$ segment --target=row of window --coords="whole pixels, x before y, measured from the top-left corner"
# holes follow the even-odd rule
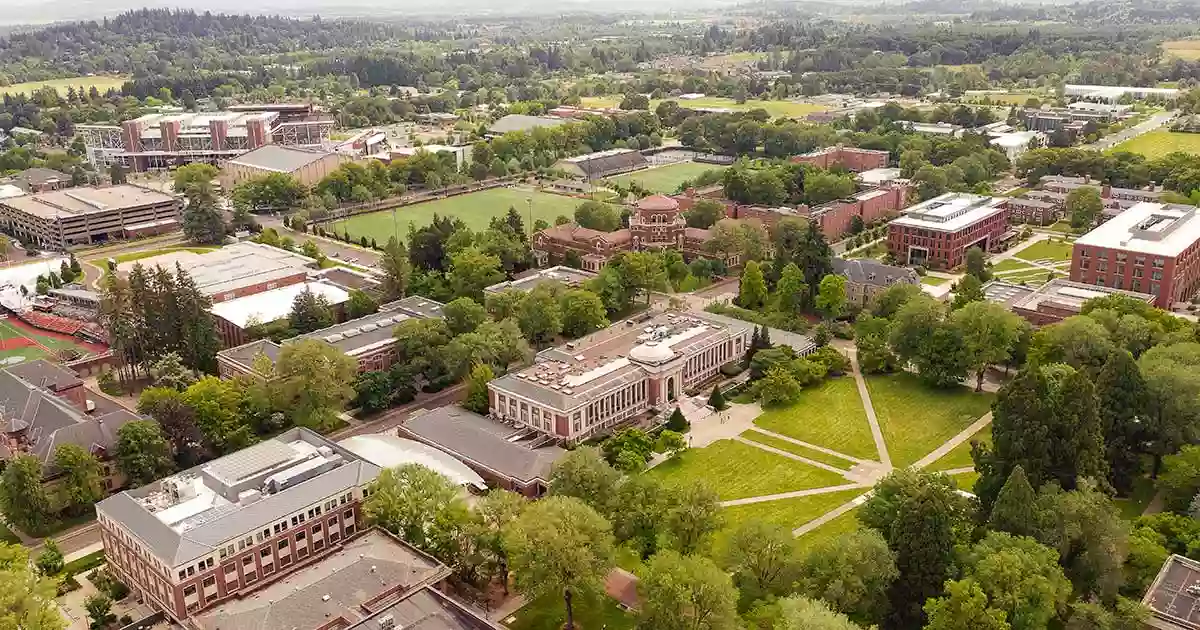
[[[1103,260],[1108,260],[1108,250],[1100,249],[1096,251],[1095,259]],[[1165,259],[1160,257],[1151,261],[1154,268],[1161,269],[1165,267]],[[1135,266],[1141,266],[1145,265],[1147,257],[1143,255],[1135,255],[1134,260]],[[1080,247],[1080,255],[1083,260],[1092,257],[1089,249],[1085,247]],[[1116,262],[1126,262],[1128,255],[1124,252],[1116,252],[1115,256]]]

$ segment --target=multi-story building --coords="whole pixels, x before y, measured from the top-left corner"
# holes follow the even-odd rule
[[[396,362],[395,339],[394,334],[396,325],[405,320],[415,318],[441,318],[442,303],[418,296],[410,296],[381,306],[378,312],[285,340],[284,344],[307,339],[315,339],[332,346],[357,361],[359,372],[386,370]],[[266,376],[255,371],[255,362],[261,354],[275,364],[282,350],[282,346],[268,339],[261,339],[235,347],[228,348],[217,353],[219,374],[226,379],[242,375]]]
[[[999,280],[992,280],[983,286],[986,300],[1004,305],[1037,327],[1052,324],[1081,313],[1084,304],[1090,299],[1119,294],[1151,304],[1155,296],[1125,290],[1084,284],[1061,278],[1056,278],[1038,288]]]
[[[886,168],[890,156],[888,151],[864,149],[837,145],[790,158],[793,163],[802,163],[826,169],[836,167],[840,167],[855,173],[859,173],[870,170]]]
[[[832,241],[839,240],[851,232],[856,217],[865,225],[870,225],[894,215],[907,205],[910,189],[906,182],[892,181],[878,187],[861,191],[848,198],[833,201],[811,209],[804,207],[799,209],[801,215],[807,215],[810,219],[817,222],[826,238]]]
[[[276,173],[288,174],[302,185],[311,187],[345,163],[353,161],[351,156],[336,152],[269,144],[231,159],[224,164],[220,177],[221,184],[225,191],[231,191],[237,185],[245,181]]]
[[[726,322],[701,314],[668,312],[631,319],[565,345],[539,353],[532,367],[512,372],[489,383],[490,416],[495,420],[514,423],[565,442],[576,442],[635,419],[651,409],[662,409],[718,375],[719,367],[742,357],[751,337],[753,326],[734,320]]]
[[[0,225],[7,233],[35,243],[41,248],[64,250],[71,246],[84,245],[115,239],[157,234],[178,229],[181,216],[181,203],[176,197],[135,185],[117,185],[102,188],[80,187],[0,199]]]
[[[846,278],[846,295],[848,303],[860,307],[865,307],[879,294],[896,284],[905,284],[920,285],[920,279],[916,272],[909,268],[887,265],[872,259],[843,259],[836,256],[833,260],[834,272]]]
[[[250,105],[219,112],[164,114],[151,114],[123,122],[120,126],[106,125],[77,125],[76,130],[84,140],[89,161],[98,168],[117,163],[134,172],[175,167],[195,162],[222,163],[232,158],[269,144],[318,148],[327,142],[334,123],[332,117],[319,113],[310,105]]]
[[[137,489],[119,492],[95,505],[107,563],[138,597],[178,622],[272,582],[317,558],[336,551],[361,528],[361,503],[381,469],[306,428],[293,428],[265,441]]]
[[[1127,95],[1135,99],[1157,98],[1164,100],[1175,100],[1182,91],[1176,88],[1160,88],[1125,86],[1110,86],[1066,84],[1063,91],[1064,96],[1097,102],[1115,103]]]
[[[1200,220],[1196,207],[1190,206],[1142,202],[1123,212],[1076,240],[1073,249],[1070,279],[1084,284],[1130,290],[1155,296],[1155,304],[1162,308],[1171,308],[1176,302],[1186,302],[1200,290]]]
[[[1026,197],[1017,197],[1009,198],[1006,205],[1010,213],[1010,220],[1015,223],[1041,225],[1048,225],[1060,220],[1064,217],[1064,210],[1062,204],[1044,200],[1027,195]]]
[[[1129,206],[1142,202],[1158,202],[1164,191],[1160,189],[1153,188],[1145,189],[1114,187],[1104,183],[1091,180],[1088,176],[1079,177],[1057,176],[1046,176],[1041,179],[1039,184],[1042,189],[1047,191],[1068,194],[1075,189],[1089,187],[1097,189],[1102,199],[1128,202]]]
[[[954,268],[964,263],[966,251],[974,246],[988,252],[998,248],[1006,237],[1009,212],[1004,199],[963,193],[948,193],[904,209],[901,217],[889,223],[888,246],[890,253],[903,264],[945,269]]]

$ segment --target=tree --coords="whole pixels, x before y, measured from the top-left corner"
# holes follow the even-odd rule
[[[412,268],[407,251],[403,243],[395,236],[391,236],[386,244],[380,257],[379,266],[383,273],[382,291],[386,300],[394,300],[402,298],[406,295],[411,280]]]
[[[1042,328],[1034,335],[1030,352],[1030,361],[1044,365],[1055,363],[1064,363],[1076,369],[1083,369],[1089,374],[1097,374],[1115,348],[1105,327],[1090,316],[1073,316],[1053,325]]]
[[[184,390],[197,380],[195,372],[186,366],[178,353],[170,352],[163,355],[149,367],[149,371],[153,385],[157,387],[164,387],[180,391]]]
[[[603,581],[613,567],[614,548],[611,528],[606,520],[581,500],[569,497],[553,496],[534,503],[511,525],[504,537],[517,587],[530,599],[557,594],[563,597],[566,613],[565,630],[574,630],[574,598],[578,595],[585,596],[601,592]]]
[[[547,285],[540,285],[529,292],[517,307],[516,318],[522,332],[529,341],[535,345],[540,345],[548,343],[562,331],[564,323],[560,304],[551,287]]]
[[[725,409],[727,405],[719,385],[714,385],[713,390],[708,400],[708,406],[712,407],[715,410],[720,411]]]
[[[724,204],[719,201],[711,199],[700,199],[684,214],[687,226],[695,228],[707,229],[711,227],[726,216],[726,209]]]
[[[699,481],[693,481],[676,486],[667,492],[664,514],[660,515],[663,521],[663,545],[685,555],[697,554],[706,548],[712,536],[720,529],[722,522],[719,494],[707,484]]]
[[[29,562],[28,551],[19,545],[0,544],[0,627],[24,630],[64,630],[68,624],[55,602],[57,579],[41,575],[34,571]]]
[[[52,576],[58,574],[64,568],[64,557],[56,542],[51,538],[47,538],[44,543],[41,551],[35,560],[35,565],[42,576]]]
[[[192,243],[203,244],[219,244],[224,240],[226,227],[225,222],[217,203],[217,199],[211,184],[193,183],[186,192],[186,202],[183,214],[182,230],[185,235]]]
[[[186,194],[198,184],[209,185],[217,178],[220,172],[216,166],[205,163],[194,163],[178,167],[175,171],[173,177],[173,188],[176,193]]]
[[[493,371],[486,363],[477,363],[471,370],[467,382],[467,390],[463,403],[463,407],[478,414],[486,414],[489,407],[488,383],[495,378]]]
[[[307,287],[293,299],[292,307],[288,319],[291,328],[299,335],[329,327],[334,323],[334,315],[328,300],[322,295],[318,295]]]
[[[162,432],[154,422],[141,420],[127,423],[116,430],[116,466],[128,477],[132,486],[143,486],[168,475],[173,472],[175,465],[170,456],[170,445],[162,436]]]
[[[115,619],[115,615],[111,614],[112,601],[105,593],[96,593],[87,597],[84,602],[84,606],[88,616],[90,628],[94,630],[105,627]]]
[[[763,378],[754,385],[758,397],[764,406],[771,407],[787,406],[795,402],[799,398],[801,391],[801,386],[788,368],[781,365],[777,365],[767,370]]]
[[[609,323],[602,300],[596,294],[584,289],[569,289],[559,299],[559,305],[562,315],[562,333],[570,337],[580,337],[597,330],[607,327]]]
[[[208,450],[205,445],[205,436],[196,423],[195,410],[184,401],[182,393],[175,389],[159,387],[151,387],[142,391],[138,403],[138,412],[154,419],[158,424],[164,437],[172,450],[183,460],[197,462]]]
[[[334,347],[317,340],[307,339],[283,345],[276,367],[276,379],[272,383],[284,408],[288,409],[295,422],[302,426],[321,428],[332,424],[337,414],[354,395],[353,383],[357,373],[357,364],[353,359]]]
[[[464,248],[451,256],[451,261],[448,279],[451,289],[456,297],[469,297],[477,301],[483,300],[483,289],[504,279],[501,269],[501,262],[498,256],[487,254],[472,246]]]
[[[631,292],[631,296],[635,296],[639,292],[645,292],[647,305],[649,305],[652,291],[669,289],[668,275],[661,255],[653,252],[632,252],[624,255],[620,269],[626,285]]]
[[[882,535],[871,529],[858,529],[820,543],[806,555],[801,563],[797,583],[798,592],[829,603],[833,608],[848,615],[855,622],[868,625],[879,623],[886,614],[888,605],[888,591],[898,575],[894,556]]]
[[[352,289],[349,293],[349,298],[346,307],[346,317],[349,319],[355,319],[376,313],[379,309],[378,303],[369,295],[365,292],[359,289]]]
[[[467,527],[468,511],[456,484],[442,474],[419,464],[406,464],[398,467],[383,469],[371,487],[371,493],[364,503],[364,511],[368,520],[405,540],[417,548],[451,563],[460,555],[460,541]]]
[[[1145,439],[1143,429],[1146,414],[1150,404],[1146,384],[1134,359],[1127,351],[1113,352],[1105,363],[1095,381],[1111,483],[1120,493],[1132,491],[1133,481],[1141,470],[1140,454]]]
[[[574,214],[575,223],[581,227],[602,232],[611,232],[620,228],[621,224],[620,214],[616,207],[606,203],[595,201],[586,201],[576,207]]]
[[[1072,189],[1068,194],[1064,203],[1064,209],[1069,218],[1071,228],[1090,228],[1100,215],[1104,208],[1104,204],[1099,192],[1096,188],[1088,186]]]
[[[1010,533],[1019,536],[1026,536],[1035,533],[1037,524],[1035,506],[1036,495],[1025,474],[1022,466],[1018,464],[1014,468],[999,493],[991,511],[988,524],[993,530]]]
[[[581,499],[601,513],[606,513],[614,498],[620,474],[607,463],[596,447],[583,447],[571,451],[557,461],[552,468],[549,481],[550,493],[554,495]]]
[[[35,532],[45,527],[52,516],[50,500],[42,484],[42,464],[37,458],[31,455],[20,454],[8,461],[0,477],[0,510],[11,523],[28,532]]]
[[[792,315],[798,314],[801,308],[806,304],[809,287],[805,284],[803,271],[794,263],[790,262],[782,268],[780,279],[776,284],[777,308],[781,313]]]
[[[936,197],[948,191],[949,183],[946,173],[942,168],[927,164],[917,169],[911,179],[915,184],[919,199],[923,201]]]
[[[601,451],[607,461],[619,470],[629,473],[640,472],[653,454],[654,442],[648,434],[637,427],[619,430],[601,444]],[[634,469],[622,466],[620,462],[623,453],[631,453],[635,464]]]
[[[641,627],[668,630],[733,630],[740,627],[736,611],[737,593],[727,575],[709,559],[696,556],[684,557],[673,551],[664,551],[653,558],[638,583],[641,604],[639,612]]]
[[[247,446],[253,439],[249,426],[244,422],[239,412],[244,399],[244,392],[235,382],[210,376],[206,376],[188,388],[182,395],[182,400],[194,413],[196,425],[204,436],[206,442],[220,452],[229,452]]]
[[[1196,442],[1200,423],[1200,407],[1195,404],[1200,395],[1200,344],[1192,343],[1181,343],[1167,346],[1155,346],[1139,357],[1138,365],[1144,378],[1149,401],[1149,408],[1146,417],[1145,429],[1150,451],[1154,458],[1152,474],[1156,476],[1159,471],[1163,456],[1177,451],[1183,444]]]
[[[484,308],[469,297],[460,297],[446,304],[442,310],[444,319],[451,335],[455,336],[474,331],[488,319],[488,314]]]
[[[982,283],[991,279],[991,272],[987,265],[985,252],[980,247],[971,247],[966,252],[964,257],[966,270],[967,275],[973,276]]]
[[[662,485],[655,479],[648,476],[635,474],[624,478],[618,486],[613,505],[621,507],[612,511],[613,531],[617,542],[628,546],[639,555],[642,560],[648,559],[658,551],[658,544],[666,493]],[[644,459],[639,462],[644,466]]]
[[[382,371],[369,371],[359,374],[354,384],[355,392],[354,405],[367,412],[379,411],[388,407],[392,400],[392,392],[393,382],[390,374]]]
[[[989,366],[1007,362],[1020,336],[1024,320],[999,304],[979,301],[968,304],[953,312],[950,319],[952,324],[957,327],[963,341],[966,364],[969,370],[975,373],[977,382],[976,391],[981,391],[986,370]]]
[[[799,549],[791,531],[779,525],[758,520],[750,520],[739,525],[729,536],[723,549],[718,551],[722,566],[733,574],[735,583],[742,595],[743,601],[752,601],[773,595],[782,595],[790,589],[797,574],[799,563]]]
[[[830,319],[835,319],[843,313],[846,305],[846,278],[837,274],[828,274],[821,280],[816,298],[816,306],[825,313],[826,317]]]
[[[1110,499],[1090,483],[1083,483],[1078,490],[1064,492],[1053,486],[1044,486],[1039,494],[1037,506],[1041,523],[1037,537],[1038,541],[1056,550],[1059,555],[1059,560],[1074,586],[1074,591],[1082,597],[1096,597],[1109,602],[1115,597],[1124,578],[1124,568],[1128,547],[1128,526]]]
[[[105,496],[105,491],[100,464],[94,455],[78,445],[66,443],[57,445],[53,452],[53,466],[61,471],[63,478],[61,492],[68,511],[74,514],[83,513]]]
[[[1185,445],[1175,454],[1164,457],[1161,473],[1157,480],[1156,486],[1163,493],[1166,507],[1175,512],[1182,513],[1189,511],[1190,505],[1200,491],[1200,446],[1192,445]]]
[[[956,311],[973,302],[983,302],[985,299],[982,282],[975,275],[967,274],[957,283],[954,289],[954,297],[951,308],[952,310]]]
[[[1008,630],[1011,626],[1007,623],[1005,612],[988,607],[987,598],[978,584],[970,580],[960,580],[947,583],[947,592],[945,596],[930,599],[923,606],[929,622],[924,626],[925,630]]]
[[[977,583],[987,598],[988,606],[1004,613],[1013,630],[1035,630],[1046,628],[1051,621],[1065,612],[1072,588],[1058,563],[1058,552],[1027,537],[1015,537],[1003,532],[991,532],[981,541],[974,545],[966,556],[963,569],[964,581]],[[947,588],[952,594],[955,589],[951,586]]]
[[[760,309],[763,305],[767,296],[767,287],[761,268],[757,262],[750,261],[745,264],[740,280],[738,302],[739,306],[753,310]]]
[[[862,627],[854,623],[847,617],[833,610],[824,602],[820,600],[794,596],[779,600],[780,609],[779,618],[772,627],[773,630],[862,630]]]

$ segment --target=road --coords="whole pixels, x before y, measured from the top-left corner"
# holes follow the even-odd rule
[[[281,217],[270,215],[260,215],[255,217],[264,228],[269,227],[273,228],[282,235],[290,236],[298,245],[307,240],[312,240],[317,243],[323,253],[332,258],[344,260],[355,259],[360,266],[373,267],[378,265],[380,258],[380,254],[372,250],[350,245],[331,239],[311,234],[299,233],[283,226]]]
[[[1112,135],[1101,138],[1095,143],[1084,145],[1080,148],[1096,150],[1107,150],[1116,145],[1159,128],[1167,124],[1176,117],[1177,112],[1170,111],[1154,115],[1149,119],[1135,126]]]

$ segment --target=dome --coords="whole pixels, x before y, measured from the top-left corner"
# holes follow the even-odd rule
[[[420,442],[386,434],[357,435],[341,441],[337,444],[371,463],[382,468],[392,468],[412,463],[419,464],[438,472],[458,485],[470,485],[482,490],[486,488],[486,483],[475,471],[449,454]]]
[[[653,195],[640,200],[637,204],[638,210],[653,211],[671,211],[678,210],[679,205],[677,201],[669,197],[662,195]]]
[[[674,353],[669,346],[652,341],[648,341],[640,345],[633,347],[629,354],[630,359],[644,363],[655,364],[663,363],[674,358]]]

